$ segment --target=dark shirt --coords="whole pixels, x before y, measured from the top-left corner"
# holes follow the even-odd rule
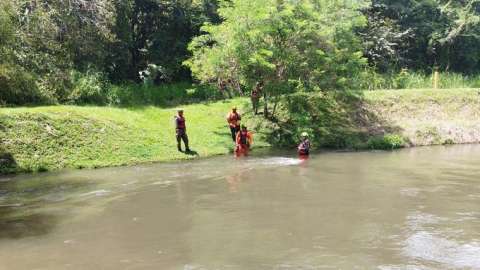
[[[176,129],[185,129],[186,127],[185,122],[185,118],[182,116],[177,116],[179,115],[175,116]]]

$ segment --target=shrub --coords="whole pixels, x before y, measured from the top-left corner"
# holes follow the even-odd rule
[[[374,137],[369,139],[367,143],[368,148],[372,149],[383,150],[390,150],[402,148],[406,145],[405,139],[401,136],[396,134],[385,134],[387,135]]]
[[[452,139],[446,139],[443,143],[443,145],[451,145],[455,144],[455,141]]]
[[[107,103],[107,96],[108,84],[102,73],[90,71],[86,73],[81,73],[76,71],[72,71],[71,75],[73,87],[67,99],[70,103],[81,104],[95,104],[102,105]]]
[[[6,64],[0,64],[0,103],[4,105],[6,104],[19,105],[29,104],[41,102],[42,98],[35,82],[35,79],[33,75],[27,72],[18,66]]]
[[[279,146],[295,146],[298,142],[300,132],[307,131],[310,135],[310,139],[315,147],[336,148],[359,148],[361,143],[362,138],[355,128],[352,117],[353,104],[358,103],[360,97],[356,96],[352,93],[342,92],[320,92],[318,93],[297,93],[285,96],[281,98],[272,123],[275,126],[266,128],[260,127],[259,129],[265,130],[269,143]]]

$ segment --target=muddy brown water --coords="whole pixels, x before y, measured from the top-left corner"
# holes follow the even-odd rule
[[[186,270],[203,269],[409,269],[480,269],[480,146],[459,146],[420,148],[391,152],[320,153],[303,162],[294,157],[280,153],[239,159],[222,157],[197,161],[89,171],[76,171],[5,178],[0,181],[0,270],[36,269],[48,270],[65,269],[182,269]]]

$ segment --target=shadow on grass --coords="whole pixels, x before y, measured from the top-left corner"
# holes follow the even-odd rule
[[[202,101],[178,102],[167,105],[165,104],[142,104],[122,105],[116,106],[114,107],[125,109],[132,111],[139,112],[146,110],[153,107],[153,108],[166,109],[171,109],[173,113],[177,111],[175,110],[183,106],[194,105],[202,105],[209,106],[215,103],[221,102],[224,103],[228,103],[228,100],[208,100],[206,101]]]
[[[191,150],[191,149],[187,151],[184,151],[184,154],[192,156],[199,156],[198,152],[194,150]]]
[[[122,106],[124,105],[114,106],[117,108],[125,109],[134,112],[142,112],[147,110],[151,108],[166,109],[170,109],[172,112],[172,114],[176,114],[178,108],[182,108],[183,106],[194,105],[201,105],[205,106],[210,107],[216,104],[228,104],[232,103],[233,98],[231,99],[216,99],[204,100],[184,102],[179,102],[173,103],[169,105],[153,104],[136,104],[128,105]],[[239,107],[243,104],[243,103],[237,106]],[[225,111],[226,115],[229,111]]]
[[[0,146],[0,175],[12,173],[16,171],[18,166],[15,159],[12,154],[5,151],[1,145]]]
[[[225,130],[227,131],[213,131],[212,133],[216,135],[223,136],[231,138],[231,134],[229,130]],[[224,128],[227,129],[227,127]]]
[[[0,175],[15,172],[18,166],[13,154],[9,153],[6,149],[4,145],[5,141],[4,140],[4,132],[5,134],[7,128],[5,123],[6,121],[5,117],[0,117]]]

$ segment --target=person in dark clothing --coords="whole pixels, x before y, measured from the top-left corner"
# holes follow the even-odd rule
[[[258,82],[251,92],[251,99],[253,110],[255,115],[259,114],[258,113],[259,102],[263,85],[263,83],[262,82]]]
[[[237,133],[240,131],[240,127],[241,115],[237,112],[237,108],[235,107],[233,107],[231,112],[227,115],[227,122],[228,122],[231,133],[232,140],[235,142]]]
[[[183,114],[183,110],[179,108],[178,113],[174,118],[175,120],[176,133],[177,147],[178,151],[182,151],[181,145],[181,141],[183,140],[186,150],[186,152],[190,152],[188,141],[188,137],[186,131],[186,122],[185,118]]]

